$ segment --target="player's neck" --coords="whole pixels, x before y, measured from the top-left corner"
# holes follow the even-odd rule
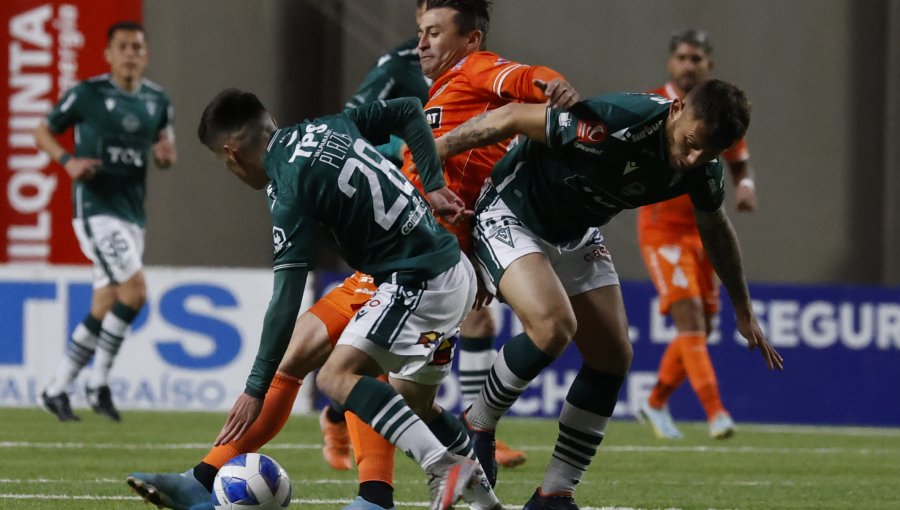
[[[117,76],[113,74],[112,79],[113,83],[120,89],[128,93],[133,93],[139,88],[141,81],[141,77],[127,77]]]

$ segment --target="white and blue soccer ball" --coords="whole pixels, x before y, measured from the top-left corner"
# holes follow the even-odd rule
[[[291,484],[287,473],[277,462],[268,456],[256,453],[249,453],[236,456],[223,465],[215,478],[212,495],[212,502],[217,510],[280,510],[288,507],[291,499]]]

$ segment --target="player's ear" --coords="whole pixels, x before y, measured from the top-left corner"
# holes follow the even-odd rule
[[[669,114],[669,118],[676,119],[685,108],[685,104],[683,100],[675,98],[670,107]]]
[[[468,37],[466,45],[468,51],[478,51],[482,49],[482,45],[484,37],[483,31],[477,29],[470,32]]]

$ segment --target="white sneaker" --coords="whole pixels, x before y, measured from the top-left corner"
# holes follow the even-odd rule
[[[734,435],[735,431],[735,423],[727,412],[722,411],[716,414],[713,419],[709,423],[709,434],[711,438],[718,439],[725,439]]]
[[[637,415],[639,421],[649,424],[657,438],[662,439],[683,439],[683,434],[676,426],[669,412],[667,405],[660,409],[653,408],[646,400],[641,402]]]
[[[432,494],[432,499],[430,510],[445,510],[452,509],[454,504],[461,498],[470,503],[472,508],[478,510],[486,510],[502,508],[487,479],[486,475],[478,462],[459,455],[448,454],[446,458],[428,470],[428,484]]]

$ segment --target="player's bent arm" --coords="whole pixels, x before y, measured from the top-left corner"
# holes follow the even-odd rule
[[[749,293],[743,271],[740,247],[736,233],[723,208],[721,206],[716,212],[707,212],[694,208],[697,225],[705,251],[731,299],[738,317],[744,319],[749,319],[753,314]]]
[[[546,143],[547,108],[546,104],[533,104],[511,103],[501,107],[481,114],[472,118],[439,138],[436,142],[439,155],[443,160],[471,149],[496,144],[517,134],[521,134],[541,143]]]
[[[245,393],[250,396],[261,399],[264,397],[288,346],[302,301],[308,272],[305,268],[277,270],[274,275],[274,291],[265,318],[258,352],[246,384]]]
[[[415,164],[422,179],[424,190],[430,192],[445,186],[441,163],[436,151],[432,131],[425,118],[421,102],[418,98],[410,97],[375,102],[364,105],[348,113],[354,120],[364,137],[377,140],[386,138],[390,134],[394,134],[402,138],[408,146]]]
[[[37,147],[46,153],[55,161],[60,162],[60,158],[67,153],[66,149],[58,142],[55,135],[51,132],[47,123],[42,121],[35,129],[33,133]]]

